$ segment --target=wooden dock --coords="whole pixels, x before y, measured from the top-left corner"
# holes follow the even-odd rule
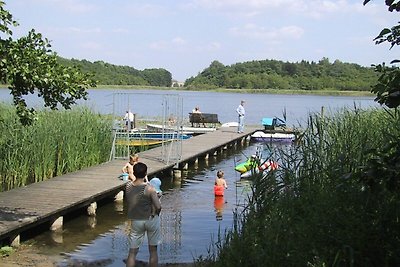
[[[33,184],[23,187],[0,193],[0,244],[18,245],[20,240],[20,234],[39,225],[47,225],[54,230],[62,226],[63,216],[75,210],[83,208],[95,208],[95,203],[101,199],[114,197],[123,190],[125,183],[117,178],[126,160],[113,160],[102,164],[56,177],[49,180]],[[233,126],[201,135],[182,141],[181,158],[178,163],[174,161],[170,163],[160,160],[162,148],[158,147],[139,153],[140,160],[148,165],[148,175],[151,176],[166,171],[182,168],[188,163],[193,162],[200,158],[219,153],[230,147],[246,141],[251,134],[258,129],[247,127],[244,133],[239,134]]]

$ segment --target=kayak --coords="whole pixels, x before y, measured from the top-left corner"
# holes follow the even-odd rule
[[[257,167],[251,169],[241,174],[240,178],[249,178],[252,176],[261,172],[266,173],[270,171],[275,170],[278,168],[278,163],[271,160],[266,160],[264,163]]]
[[[258,162],[253,156],[250,158],[245,162],[239,164],[235,166],[235,170],[241,173],[244,173],[254,168],[258,167]]]

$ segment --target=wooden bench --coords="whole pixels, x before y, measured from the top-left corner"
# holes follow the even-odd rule
[[[206,113],[189,113],[189,120],[192,125],[193,128],[196,123],[199,128],[200,124],[202,124],[204,128],[205,127],[206,127],[205,123],[209,123],[214,125],[213,126],[220,123],[218,120],[218,114]]]

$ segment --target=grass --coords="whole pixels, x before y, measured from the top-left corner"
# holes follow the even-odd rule
[[[392,184],[388,184],[387,189],[367,184],[362,178],[370,173],[370,165],[375,161],[381,162],[376,154],[371,152],[386,146],[388,136],[393,136],[397,142],[400,134],[400,118],[397,112],[388,112],[381,110],[367,110],[343,110],[329,116],[312,115],[309,119],[307,129],[300,144],[289,148],[274,150],[274,156],[280,163],[280,169],[265,177],[259,176],[254,177],[253,191],[244,212],[236,215],[238,219],[232,230],[219,239],[208,257],[199,261],[199,265],[206,266],[376,266],[400,266],[400,230],[398,223],[400,216],[400,197],[399,190],[393,190]],[[373,178],[380,185],[386,182],[381,176],[382,172],[378,172]]]
[[[63,174],[104,162],[108,159],[112,142],[112,121],[106,117],[95,114],[84,108],[79,108],[67,111],[49,111],[45,110],[39,111],[38,118],[32,126],[23,127],[15,114],[14,107],[4,104],[0,104],[0,129],[2,133],[0,140],[0,165],[1,191],[5,191],[10,189],[45,180]]]

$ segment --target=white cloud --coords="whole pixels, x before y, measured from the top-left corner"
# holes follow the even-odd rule
[[[167,7],[165,6],[151,4],[147,4],[139,5],[141,4],[130,3],[123,7],[123,10],[129,14],[130,15],[136,17],[155,17],[157,18],[164,15],[169,13]]]
[[[79,46],[84,49],[87,50],[91,51],[94,50],[102,50],[103,48],[103,46],[97,42],[86,42],[79,45]]]
[[[83,28],[73,27],[70,27],[66,28],[59,28],[58,31],[68,33],[86,34],[93,34],[91,33],[97,34],[102,32],[102,29],[98,27],[94,28]],[[55,28],[54,28],[52,29],[57,29]]]
[[[173,38],[171,42],[174,44],[180,45],[184,45],[188,42],[186,40],[180,37],[176,37],[174,38]]]
[[[234,36],[255,39],[261,39],[271,41],[276,41],[278,42],[283,39],[300,39],[303,35],[305,30],[300,27],[296,26],[285,26],[280,28],[274,29],[267,29],[264,27],[253,24],[247,24],[242,27],[235,27],[230,29],[229,32]]]
[[[194,45],[194,46],[184,39],[180,37],[176,37],[168,41],[164,40],[156,41],[157,42],[152,42],[149,46],[151,49],[161,51],[169,51],[170,53],[183,52],[188,52],[193,53],[191,52],[196,51],[196,53],[205,52],[210,52],[217,51],[221,48],[221,44],[218,42],[212,41],[208,43],[202,44],[198,44]]]
[[[220,44],[222,43],[216,42],[212,42],[210,43],[205,46],[205,50],[210,51],[215,51],[220,50],[222,45]]]
[[[366,12],[362,8],[362,2],[352,3],[348,0],[217,0],[219,1],[211,0],[195,0],[189,5],[193,8],[196,8],[214,10],[223,14],[234,16],[243,16],[252,17],[257,15],[264,16],[267,14],[275,14],[279,11],[279,14],[290,14],[296,16],[310,17],[318,19],[330,14],[353,12]]]
[[[158,42],[154,42],[150,43],[149,47],[154,50],[163,50],[167,48],[168,48],[168,43],[164,41],[156,41]]]
[[[183,46],[187,44],[187,41],[184,39],[180,37],[176,37],[171,40],[167,41],[168,40],[162,40],[154,42],[152,42],[149,46],[151,49],[156,50],[164,50],[173,49],[177,47],[178,46]]]
[[[88,13],[97,10],[97,6],[96,5],[88,4],[84,1],[80,0],[32,0],[29,2],[35,2],[39,5],[51,5],[55,6],[60,9],[71,13]]]
[[[131,32],[127,29],[123,28],[116,28],[111,31],[114,33],[121,33],[126,34],[124,33],[129,33]]]

